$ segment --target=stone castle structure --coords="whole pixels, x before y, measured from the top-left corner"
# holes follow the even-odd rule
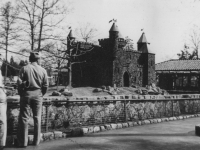
[[[129,43],[127,39],[122,38],[117,26],[116,23],[113,23],[109,31],[109,38],[99,40],[99,46],[95,46],[93,50],[84,54],[78,58],[80,62],[85,61],[84,63],[77,63],[72,66],[72,86],[76,87],[87,86],[94,86],[94,87],[103,85],[108,86],[126,87],[133,86],[145,86],[156,82],[155,67],[155,54],[150,52],[148,47],[148,43],[144,32],[141,36],[137,43],[137,50],[134,50],[130,43]],[[69,40],[73,38],[71,31],[68,36]]]

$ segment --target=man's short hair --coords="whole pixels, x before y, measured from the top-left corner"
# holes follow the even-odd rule
[[[39,58],[40,60],[40,57],[39,52],[30,52],[29,61],[32,62],[36,62]]]

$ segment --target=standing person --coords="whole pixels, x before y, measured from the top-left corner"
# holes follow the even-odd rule
[[[29,115],[29,108],[31,108],[33,113],[34,127],[34,139],[33,144],[37,146],[40,142],[41,124],[41,119],[42,103],[43,97],[47,91],[48,84],[47,73],[45,69],[40,66],[40,57],[38,52],[31,52],[29,58],[30,64],[29,64],[25,66],[20,70],[18,82],[18,92],[20,96],[20,111],[18,129],[17,138],[19,147],[26,147],[28,143],[28,121],[30,116]]]
[[[2,150],[6,144],[7,130],[7,113],[6,115],[7,107],[7,103],[6,96],[5,92],[6,92],[4,89],[3,80],[2,75],[0,70],[0,150]]]

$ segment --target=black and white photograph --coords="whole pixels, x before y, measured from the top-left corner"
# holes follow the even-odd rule
[[[200,0],[0,0],[0,126],[0,150],[127,150],[199,150],[200,144],[200,41]]]

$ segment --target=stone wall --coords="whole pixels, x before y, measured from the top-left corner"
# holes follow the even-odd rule
[[[53,101],[48,108],[48,129],[53,130],[63,128],[82,126],[95,125],[111,123],[125,122],[130,121],[136,121],[148,119],[169,117],[182,115],[189,114],[194,114],[200,112],[200,95],[196,95],[169,95],[165,96],[161,95],[129,95],[107,96],[103,96],[99,97],[95,96],[89,97],[72,97],[66,102],[59,102],[59,100],[63,100],[63,97],[47,97],[44,99],[48,100]],[[19,108],[14,105],[13,104],[11,108],[11,102],[9,102],[8,107],[8,134],[12,134],[14,133],[18,123]],[[43,108],[42,125],[45,130],[46,121],[46,108],[44,105]],[[33,120],[31,116],[29,123],[29,125],[32,129],[33,125]],[[31,110],[30,115],[32,116]]]
[[[120,49],[117,54],[118,57],[116,59],[113,64],[114,64],[113,67],[114,72],[113,77],[113,83],[117,85],[117,87],[122,87],[124,86],[123,79],[124,73],[127,72],[129,76],[129,86],[138,85],[138,86],[142,86],[143,80],[143,63],[139,61],[140,56],[141,58],[141,53],[136,51],[131,51],[127,52],[121,49]]]

